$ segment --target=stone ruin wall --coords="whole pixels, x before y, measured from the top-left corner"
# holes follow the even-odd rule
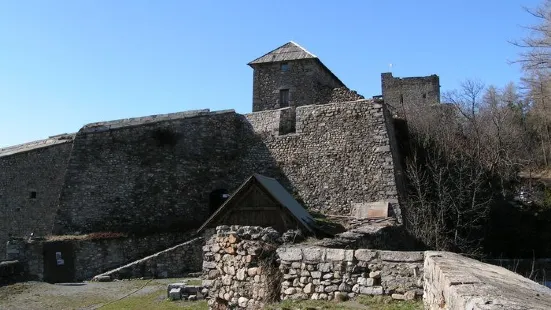
[[[203,248],[203,286],[208,288],[209,304],[209,309],[225,309],[231,304],[243,309],[260,309],[267,303],[277,300],[277,292],[279,285],[275,263],[276,248],[281,242],[279,233],[271,228],[241,226],[219,226],[213,236],[208,240]]]
[[[389,295],[396,299],[408,300],[424,298],[425,309],[448,309],[452,310],[475,309],[489,309],[542,310],[551,308],[551,289],[527,279],[504,268],[484,263],[449,252],[387,251],[368,249],[331,249],[301,244],[283,244],[280,235],[269,228],[240,226],[219,226],[203,249],[203,285],[207,287],[210,309],[226,309],[231,306],[240,309],[260,309],[267,303],[288,299],[342,300],[360,295]]]
[[[209,289],[209,307],[214,308],[233,305],[243,309],[258,309],[267,303],[288,299],[312,299],[331,300],[343,294],[347,298],[361,294],[374,295],[391,294],[398,299],[411,299],[420,297],[423,293],[422,287],[423,265],[423,252],[396,252],[390,251],[329,249],[307,245],[282,245],[283,241],[279,233],[269,228],[242,226],[218,226],[215,234],[207,242],[203,250],[203,285]]]
[[[280,260],[280,271],[283,275],[283,281],[281,285],[281,299],[341,300],[354,297],[359,294],[368,295],[391,295],[396,299],[414,299],[423,295],[423,252],[382,251],[365,249],[352,250],[342,249],[328,249],[319,247],[303,246],[279,247],[277,253]]]
[[[0,260],[5,259],[6,245],[10,235],[29,237],[32,232],[36,236],[41,236],[51,234],[57,208],[57,204],[72,146],[72,139],[50,141],[41,141],[14,147],[0,149]],[[31,198],[31,192],[36,192],[36,198]]]

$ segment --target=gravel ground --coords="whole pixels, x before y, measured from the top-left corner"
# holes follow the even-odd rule
[[[153,280],[139,280],[108,282],[92,282],[60,284],[51,284],[40,282],[26,282],[0,287],[0,309],[12,310],[23,309],[27,310],[58,309],[100,309],[121,299],[159,292],[159,299],[163,301],[166,297],[166,290],[167,284],[177,282],[182,282],[184,279],[155,279]]]

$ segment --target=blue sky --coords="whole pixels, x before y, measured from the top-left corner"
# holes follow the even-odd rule
[[[245,63],[291,40],[295,41],[316,55],[348,86],[367,97],[380,94],[380,73],[388,71],[390,62],[395,76],[440,75],[442,90],[454,89],[464,78],[477,78],[489,84],[501,85],[518,80],[521,74],[518,66],[508,64],[508,60],[514,60],[519,50],[506,42],[527,34],[521,27],[534,22],[521,6],[535,7],[540,1],[455,0],[325,1],[252,1],[84,0],[50,1],[0,0],[0,147],[27,142],[66,132],[75,132],[86,123],[123,118],[206,108],[213,110],[233,109],[241,113],[250,113],[252,104],[252,69]]]

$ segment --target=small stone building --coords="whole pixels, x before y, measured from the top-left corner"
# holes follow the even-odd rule
[[[344,83],[337,77],[321,62],[319,58],[296,43],[291,41],[248,63],[254,69],[253,88],[253,112],[316,104],[320,102],[327,103],[328,101],[321,97],[328,95],[336,88],[345,88]]]
[[[258,174],[254,174],[243,183],[209,218],[199,229],[198,234],[207,228],[214,228],[221,225],[235,225],[252,226],[271,227],[281,233],[286,231],[299,229],[305,234],[315,234],[316,230],[315,222],[311,215],[294,199],[276,179],[263,176]]]

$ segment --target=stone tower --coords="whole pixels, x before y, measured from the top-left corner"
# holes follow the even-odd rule
[[[345,87],[343,83],[314,55],[299,45],[293,42],[289,42],[248,63],[254,69],[253,78],[253,112],[267,110],[316,104],[325,101],[322,97],[336,88]]]
[[[412,107],[422,105],[427,105],[440,103],[440,88],[439,77],[435,75],[420,77],[415,77],[399,78],[393,77],[392,73],[381,73],[382,87],[382,91],[383,99],[393,114],[399,117],[407,118],[408,107]]]

